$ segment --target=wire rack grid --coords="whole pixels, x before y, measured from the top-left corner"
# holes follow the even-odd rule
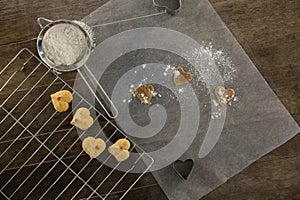
[[[100,128],[94,127],[92,136],[106,138],[107,147],[120,138],[128,138],[125,134],[114,124],[103,115],[92,105],[88,102],[57,74],[43,64],[41,60],[29,50],[24,47],[0,72],[0,116],[4,116],[0,120],[0,195],[0,199],[88,199],[93,198],[106,199],[112,194],[118,193],[121,200],[153,164],[153,159],[138,146],[131,141],[130,152],[138,152],[139,156],[124,161],[127,166],[126,171],[118,170],[122,164],[115,161],[113,157],[106,151],[100,155],[102,163],[97,159],[91,159],[82,151],[81,140],[92,133],[85,131],[80,131],[70,124],[73,112],[80,107],[86,107],[95,113],[94,119],[99,122]],[[67,112],[61,113],[55,112],[49,95],[63,89],[72,90],[73,96],[80,100]],[[142,173],[130,173],[137,167],[143,166]],[[107,167],[106,162],[114,163],[114,167]]]

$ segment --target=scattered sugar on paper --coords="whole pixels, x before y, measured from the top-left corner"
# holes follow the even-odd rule
[[[201,82],[208,83],[212,80],[216,80],[217,74],[221,74],[222,78],[224,82],[233,82],[236,75],[236,69],[230,57],[228,56],[221,50],[215,48],[211,42],[207,44],[203,43],[199,48],[192,49],[188,51],[184,54],[188,62],[197,64],[200,68],[195,69],[191,69],[194,78],[198,80],[196,85],[201,85]],[[212,119],[217,118],[221,116],[220,110],[210,114]],[[219,103],[213,100],[213,106],[220,106]],[[223,92],[219,91],[222,94],[219,96],[223,96]],[[225,100],[226,102],[225,96],[221,101]],[[210,67],[214,65],[218,67]],[[237,101],[236,97],[233,101]]]
[[[211,115],[211,119],[219,118],[221,116],[221,112],[219,111],[221,111],[219,108],[217,112],[212,112]]]
[[[144,77],[142,81],[142,84],[146,84],[146,81],[149,79],[146,77]]]
[[[167,76],[169,72],[171,75],[175,69],[175,67],[171,67],[171,65],[167,65],[164,70],[163,73],[164,76]]]
[[[204,44],[198,48],[193,49],[188,51],[184,54],[190,63],[195,63],[202,67],[197,71],[191,72],[195,75],[197,74],[198,80],[206,83],[210,81],[208,80],[214,80],[217,73],[221,73],[222,77],[225,82],[229,81],[233,81],[233,79],[235,75],[236,69],[230,57],[229,57],[221,50],[215,49],[211,41],[208,45]],[[218,69],[209,66],[212,65],[216,65]]]
[[[180,72],[177,70],[175,70],[174,75],[176,77],[180,76]]]
[[[213,100],[214,107],[215,106],[219,106],[219,103],[215,100]]]

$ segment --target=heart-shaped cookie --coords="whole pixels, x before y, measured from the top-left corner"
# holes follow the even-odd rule
[[[150,103],[153,96],[154,90],[155,90],[153,85],[149,84],[146,85],[137,87],[136,89],[135,87],[134,93],[137,98],[143,103],[145,104],[149,104]]]
[[[106,146],[105,142],[102,139],[98,138],[97,139],[93,137],[88,137],[83,140],[82,145],[83,150],[91,157],[89,158],[95,158],[97,157],[105,150]]]
[[[184,69],[182,67],[178,66],[174,72],[174,74],[173,79],[176,86],[180,86],[188,83],[193,80],[192,79],[193,77],[191,73],[189,72],[184,71]]]
[[[234,98],[235,94],[235,90],[230,88],[227,88],[227,89],[222,86],[217,86],[215,89],[215,95],[218,101],[221,106],[225,106],[227,104]]]
[[[71,122],[71,124],[81,129],[82,130],[86,130],[90,127],[91,127],[94,121],[92,117],[90,115],[90,111],[86,108],[82,107],[82,108],[77,109],[73,118]]]
[[[66,90],[62,90],[50,95],[52,103],[56,111],[61,112],[67,111],[69,107],[69,104],[72,100],[72,93],[70,91]]]
[[[181,7],[182,2],[180,1],[182,0],[171,0],[173,1],[167,0],[169,1],[163,0],[153,0],[153,6],[155,7],[160,11],[165,11],[169,14],[174,15],[178,12]]]
[[[128,158],[130,154],[128,150],[129,150],[130,146],[130,142],[126,139],[119,139],[119,140],[108,148],[109,153],[111,153],[115,158],[118,162],[121,162],[127,159],[129,159]]]
[[[187,180],[193,168],[194,164],[193,160],[192,159],[188,159],[184,161],[178,160],[177,160],[173,163],[173,167],[174,169],[180,177],[186,180]]]

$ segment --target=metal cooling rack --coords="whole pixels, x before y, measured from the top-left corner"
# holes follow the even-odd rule
[[[114,158],[106,151],[101,154],[103,163],[96,159],[90,159],[81,148],[81,139],[85,137],[86,131],[77,131],[75,127],[70,125],[72,114],[78,107],[85,106],[96,113],[95,119],[100,123],[101,129],[93,133],[95,137],[105,134],[107,138],[106,142],[108,146],[119,138],[128,138],[123,132],[76,92],[58,75],[42,63],[40,59],[29,50],[24,48],[0,71],[0,127],[0,199],[85,199],[94,198],[105,199],[111,195],[116,195],[121,200],[138,181],[149,169],[153,163],[153,159],[139,147],[131,141],[132,145],[130,151],[139,153],[135,160],[129,159],[123,162],[130,162],[127,171],[118,170],[121,164],[113,160]],[[50,94],[62,89],[73,91],[73,96],[80,100],[70,111],[63,113],[57,113],[53,108],[50,98]],[[143,173],[130,173],[138,166],[143,166]],[[106,166],[106,162],[116,163],[113,168]]]

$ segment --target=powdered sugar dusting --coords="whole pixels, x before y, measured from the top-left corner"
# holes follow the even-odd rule
[[[219,105],[217,101],[215,100],[213,100],[213,102],[214,106],[218,106]]]
[[[174,71],[174,76],[176,77],[180,76],[180,72],[177,70]]]
[[[212,112],[211,117],[211,119],[215,119],[220,117],[221,115],[221,109],[217,109],[219,110],[215,112]]]
[[[173,74],[173,72],[175,69],[176,68],[170,65],[167,65],[165,69],[163,71],[163,75],[166,76],[169,74]]]
[[[180,93],[183,93],[184,92],[184,88],[182,88],[178,89],[179,94]]]
[[[67,24],[63,23],[61,24],[57,24],[49,28],[46,32],[43,38],[42,45],[46,56],[56,65],[72,65],[76,63],[81,57],[85,49],[88,47],[85,38],[84,32],[76,26],[72,24]]]
[[[214,80],[216,76],[217,73],[221,73],[222,77],[225,82],[232,81],[235,75],[236,69],[230,57],[229,57],[221,50],[215,49],[211,41],[208,45],[204,45],[199,48],[194,49],[190,50],[185,53],[185,57],[187,58],[190,63],[196,63],[200,66],[202,66],[198,71],[198,77],[199,81],[205,82],[206,83],[210,81],[208,80]],[[210,65],[216,65],[218,69],[213,68],[215,67],[210,67]],[[196,70],[195,73],[197,73]],[[220,71],[215,71],[218,70]]]

